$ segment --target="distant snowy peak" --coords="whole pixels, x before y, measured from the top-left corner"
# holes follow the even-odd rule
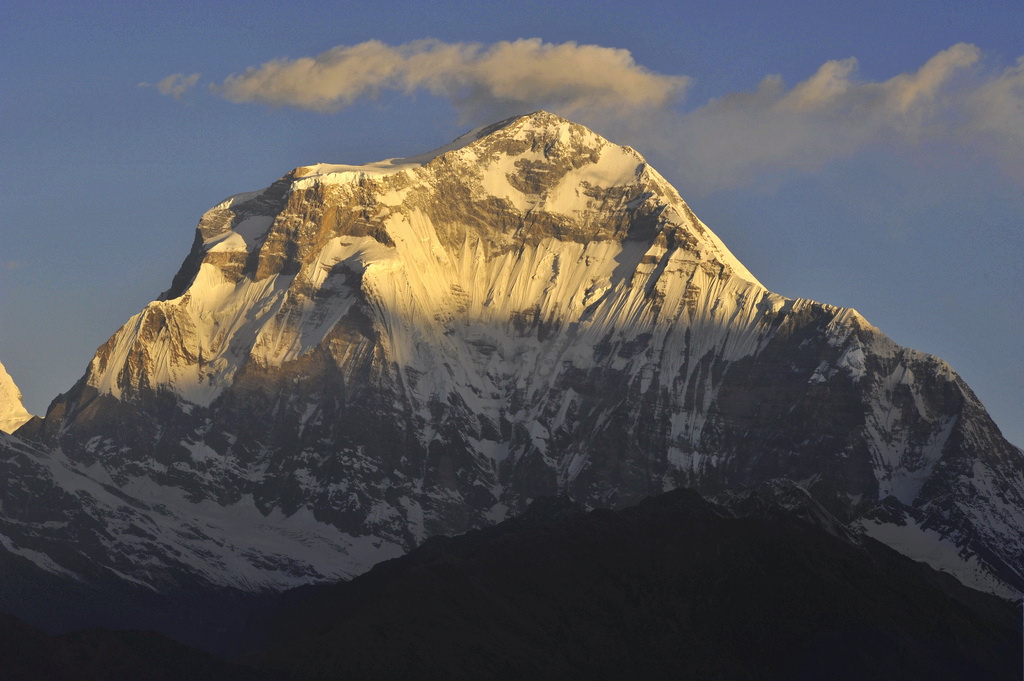
[[[33,417],[25,408],[22,402],[22,394],[3,365],[0,363],[0,431],[11,433]]]

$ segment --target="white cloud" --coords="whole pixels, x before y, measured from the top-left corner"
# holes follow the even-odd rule
[[[228,78],[214,90],[231,101],[285,105],[325,112],[341,109],[364,97],[372,97],[384,89],[411,93],[422,90],[448,99],[465,114],[501,110],[545,107],[557,109],[569,115],[594,107],[618,110],[664,106],[681,96],[689,82],[688,77],[659,75],[638,65],[627,50],[572,43],[550,44],[534,38],[488,45],[423,40],[392,47],[378,41],[335,47],[314,57],[275,60]]]
[[[145,82],[138,84],[142,87],[156,87],[161,94],[171,96],[179,100],[185,93],[196,85],[200,77],[200,73],[194,73],[187,76],[182,73],[175,73],[164,78],[155,84]]]

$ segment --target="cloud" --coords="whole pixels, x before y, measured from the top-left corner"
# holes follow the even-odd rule
[[[166,77],[155,84],[145,82],[138,84],[142,87],[156,87],[161,94],[171,96],[179,100],[185,93],[196,85],[200,77],[200,73],[194,73],[187,76],[182,73],[175,73]]]
[[[987,67],[981,49],[962,42],[936,54],[915,70],[878,81],[860,79],[856,57],[827,61],[806,79],[788,87],[779,75],[766,76],[753,91],[734,92],[685,109],[682,99],[692,79],[685,75],[658,74],[638,64],[628,50],[569,42],[555,45],[533,38],[489,44],[421,40],[395,46],[376,41],[332,48],[316,56],[274,60],[231,76],[210,89],[232,102],[250,102],[332,113],[383,92],[425,93],[451,101],[465,123],[481,124],[512,114],[542,108],[579,120],[612,138],[638,148],[695,195],[764,182],[794,172],[816,172],[826,164],[873,149],[914,159],[935,148],[948,159],[963,155],[1003,169],[1015,182],[1024,182],[1018,168],[1024,167],[1024,57],[1002,70]],[[199,76],[177,73],[155,84],[161,92],[178,98],[196,84]]]
[[[944,89],[958,72],[975,64],[978,58],[977,48],[959,44],[933,57],[916,72],[899,75],[882,82],[864,82],[856,79],[857,62],[854,58],[824,63],[813,76],[786,90],[779,76],[766,78],[753,95],[735,95],[715,100],[683,117],[680,122],[702,163],[715,167],[719,181],[745,182],[747,175],[769,168],[814,170],[833,158],[845,156],[884,140],[910,142],[940,122],[952,103],[941,101]]]
[[[410,94],[421,90],[450,100],[464,115],[506,109],[553,108],[570,115],[593,107],[620,111],[645,107],[663,107],[681,97],[690,81],[686,76],[668,76],[654,73],[637,64],[628,50],[573,43],[552,44],[536,39],[519,39],[485,46],[477,43],[446,43],[435,40],[421,40],[393,47],[377,41],[336,47],[313,57],[274,60],[231,76],[213,90],[233,102],[257,102],[326,112],[338,110],[389,89]]]
[[[976,89],[964,106],[967,116],[966,131],[971,138],[979,138],[986,150],[998,159],[1008,173],[1015,174],[1019,182],[1024,183],[1024,173],[1020,172],[1024,165],[1024,56],[1018,58],[1015,65],[1007,68],[996,77],[989,80]]]
[[[998,160],[1010,176],[1024,166],[1024,58],[1002,72],[983,69],[982,51],[974,45],[958,44],[936,54],[917,70],[882,81],[859,80],[856,58],[825,62],[812,76],[788,89],[778,75],[764,78],[755,91],[728,94],[685,112],[673,109],[651,110],[618,122],[605,116],[600,122],[638,148],[652,150],[653,159],[682,180],[691,193],[703,194],[762,181],[785,171],[815,172],[830,161],[878,148],[909,157],[935,147],[946,150],[948,156],[983,153]]]

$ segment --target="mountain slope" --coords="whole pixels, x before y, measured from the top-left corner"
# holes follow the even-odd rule
[[[116,486],[99,467],[81,468],[58,451],[43,450],[14,436],[0,434],[0,509],[0,542],[8,553],[42,568],[49,573],[72,579],[98,580],[117,577],[152,590],[183,591],[203,586],[248,591],[279,590],[312,581],[347,577],[364,570],[365,557],[348,564],[345,554],[359,556],[362,550],[377,558],[399,555],[401,549],[378,542],[364,550],[369,541],[348,536],[329,525],[317,523],[303,514],[263,516],[248,498],[226,507],[208,501],[192,503],[175,487]]]
[[[624,506],[665,490],[688,486],[713,492],[784,476],[799,482],[834,514],[914,556],[942,566],[973,585],[1007,594],[1024,589],[1024,455],[1005,440],[965,383],[942,360],[894,344],[853,310],[779,296],[764,289],[641,156],[564,119],[540,111],[474,131],[432,154],[357,167],[320,164],[296,169],[265,190],[231,197],[202,216],[191,252],[167,292],[131,319],[99,349],[82,380],[20,434],[62,451],[68,463],[143,500],[170,500],[181,515],[251,504],[250,514],[306,519],[311,532],[342,531],[364,548],[345,559],[355,572],[437,534],[449,534],[501,520],[536,497],[567,492],[587,507]],[[217,572],[200,559],[194,570]]]

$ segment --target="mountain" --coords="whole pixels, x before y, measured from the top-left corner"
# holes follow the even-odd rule
[[[996,598],[980,594],[873,541],[833,533],[840,524],[790,481],[771,481],[761,488],[731,495],[728,504],[711,504],[691,490],[675,490],[621,511],[582,512],[564,499],[545,499],[519,518],[453,538],[433,538],[403,557],[386,562],[348,583],[308,587],[285,594],[252,628],[264,635],[264,649],[250,659],[291,679],[636,679],[1018,679],[1021,662],[1018,609]]]
[[[434,536],[490,525],[523,510],[535,498],[565,493],[587,508],[626,506],[665,491],[688,486],[712,495],[782,477],[795,481],[841,522],[983,589],[1009,596],[1024,590],[1024,454],[1005,440],[969,387],[940,359],[895,344],[854,311],[766,291],[642,156],[558,116],[539,112],[478,129],[427,155],[360,166],[318,164],[297,168],[264,190],[232,196],[202,216],[191,251],[166,292],[123,325],[97,352],[80,382],[0,445],[9,469],[1,494],[8,553],[50,575],[104,574],[165,593],[201,584],[250,594],[357,574]],[[72,560],[66,547],[73,541],[87,548]]]
[[[21,393],[4,366],[0,362],[0,431],[11,433],[33,417],[23,406]]]

